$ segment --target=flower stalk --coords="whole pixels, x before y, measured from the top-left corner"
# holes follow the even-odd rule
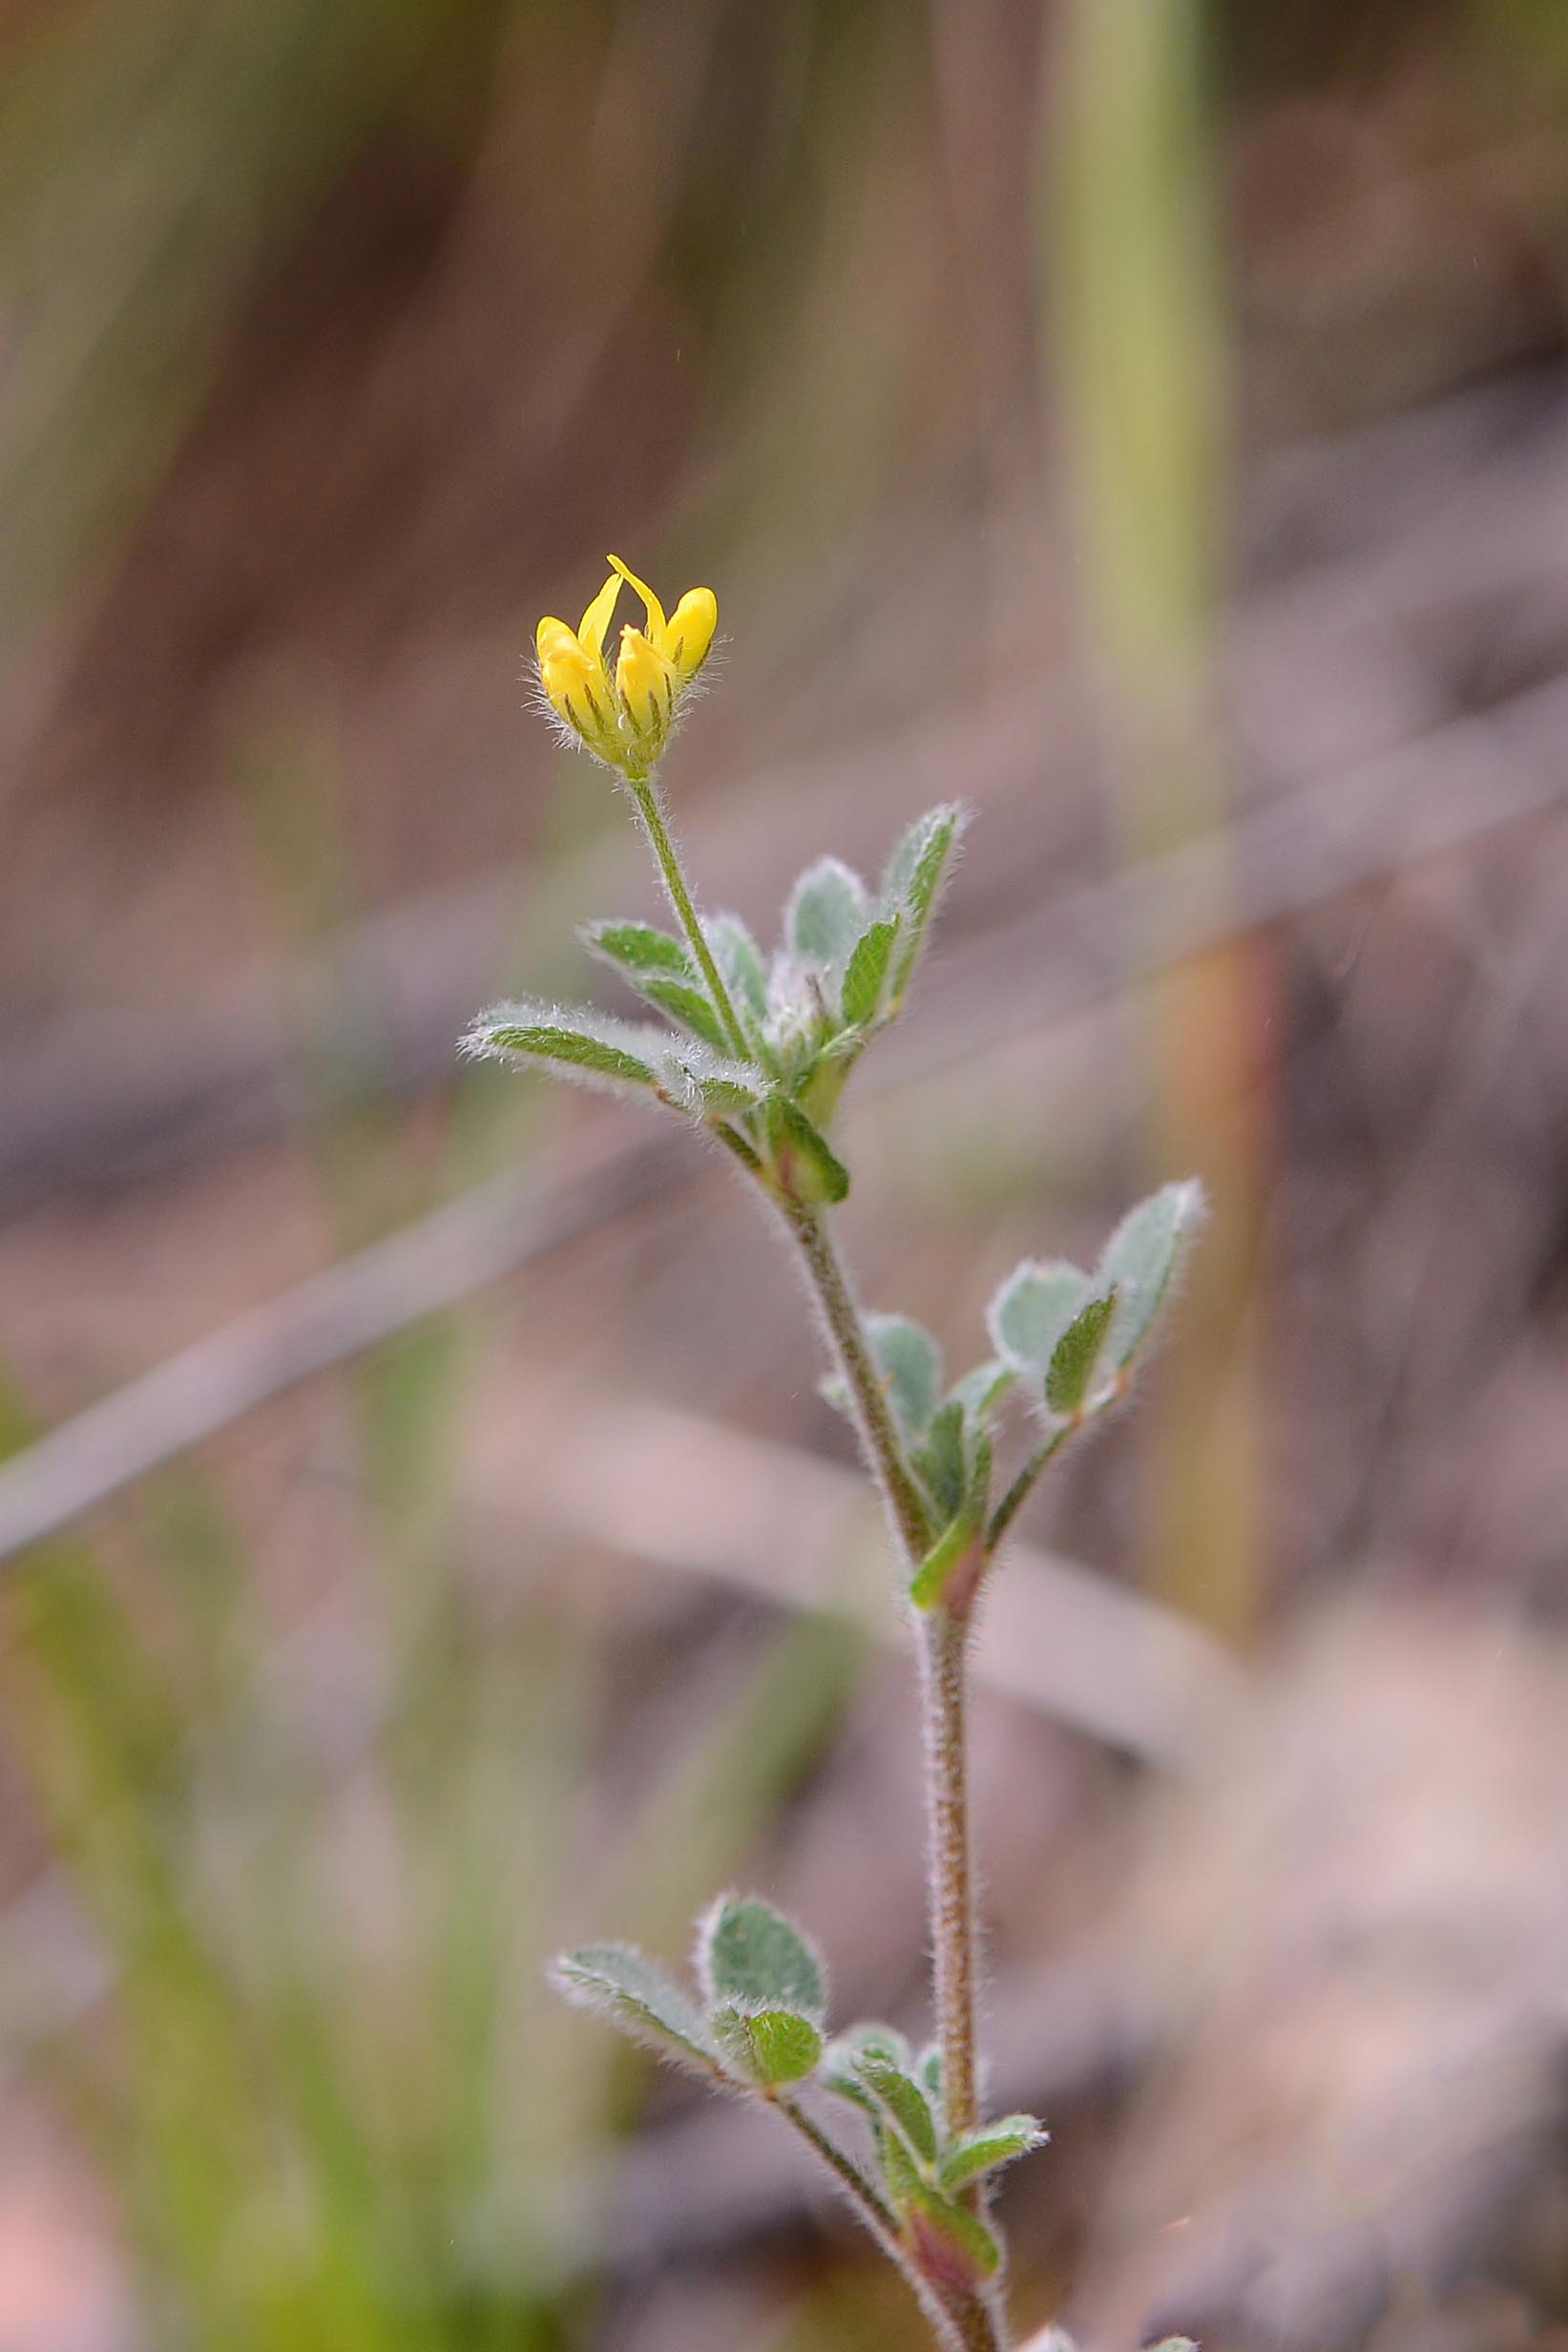
[[[695,903],[665,819],[656,777],[628,771],[626,780],[659,871],[667,897],[702,976],[735,1055],[743,1062],[751,1050],[700,920]]]

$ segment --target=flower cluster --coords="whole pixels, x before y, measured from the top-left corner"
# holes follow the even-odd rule
[[[628,778],[645,779],[657,765],[671,733],[679,704],[709,654],[717,624],[717,602],[710,589],[697,587],[684,593],[668,620],[656,595],[615,556],[610,556],[611,574],[575,631],[559,619],[546,616],[537,626],[536,644],[540,683],[549,704],[570,734],[606,766]],[[605,642],[623,583],[644,602],[645,627],[622,626],[613,676],[606,657]]]

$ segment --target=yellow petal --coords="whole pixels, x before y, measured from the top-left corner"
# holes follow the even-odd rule
[[[566,624],[555,617],[548,616],[540,620],[536,632],[536,652],[541,668],[556,650],[575,648],[581,650],[575,633]]]
[[[628,625],[623,627],[615,681],[622,709],[636,739],[636,748],[646,758],[657,758],[666,734],[673,705],[675,681],[670,663],[643,633]]]
[[[706,588],[695,588],[683,594],[670,619],[665,635],[665,650],[682,685],[696,677],[709,652],[717,627],[718,610],[714,594]]]
[[[589,653],[571,630],[559,624],[554,631],[541,630],[540,681],[549,701],[559,717],[594,753],[613,765],[619,765],[619,747],[610,703],[610,691],[599,655]]]
[[[666,620],[662,606],[653,593],[617,556],[611,555],[608,559],[620,578],[625,581],[643,601],[647,617],[647,638],[659,653],[665,650]]]
[[[563,717],[572,719],[571,700],[593,676],[595,667],[593,660],[571,631],[563,627],[549,637],[541,628],[539,667],[541,682],[550,701]]]
[[[604,586],[589,605],[583,616],[578,634],[582,643],[593,656],[602,660],[604,640],[620,593],[621,578],[614,569]]]

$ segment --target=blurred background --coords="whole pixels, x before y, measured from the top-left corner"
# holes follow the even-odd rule
[[[464,1021],[508,988],[601,997],[574,925],[657,907],[623,806],[531,709],[526,655],[540,612],[579,613],[612,546],[664,589],[714,586],[729,643],[668,777],[700,890],[771,937],[791,874],[826,847],[868,867],[921,808],[962,794],[977,821],[917,1003],[850,1104],[847,1236],[869,1302],[917,1312],[970,1363],[988,1290],[1020,1254],[1089,1251],[1141,1189],[1197,1169],[1215,1208],[1176,1333],[1131,1413],[1037,1500],[982,1641],[977,1722],[997,2106],[1038,2108],[1056,2137],[1008,2186],[1019,2319],[1315,2351],[1568,2345],[1568,13],[1542,0],[15,0],[0,13],[0,2352],[795,2352],[919,2344],[914,2315],[766,2120],[687,2096],[543,1990],[548,1953],[590,1932],[679,1957],[691,1910],[721,1883],[755,1884],[821,1932],[843,2014],[923,2023],[916,1731],[876,1526],[826,1406],[797,1287],[724,1169],[621,1108],[453,1060]]]

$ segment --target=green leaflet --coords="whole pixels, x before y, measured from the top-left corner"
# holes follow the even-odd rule
[[[1015,2160],[1046,2143],[1048,2137],[1035,2117],[1021,2113],[1006,2116],[970,2132],[951,2141],[942,2153],[938,2171],[938,2185],[951,2195],[971,2182]]]
[[[984,1504],[977,1510],[972,1502],[949,1524],[921,1563],[909,1586],[909,1601],[925,1613],[942,1604],[953,1577],[968,1555],[980,1531]]]
[[[862,2021],[837,2037],[825,2052],[821,2076],[824,2087],[853,2103],[874,2117],[880,2117],[881,2109],[858,2071],[863,2059],[868,2054],[908,2071],[911,2063],[908,2040],[894,2028],[879,2022]]]
[[[825,2046],[819,2025],[800,2011],[784,2007],[750,2008],[734,2003],[715,2007],[709,2020],[714,2038],[725,2056],[748,2081],[767,2087],[795,2083],[810,2075],[818,2065]]]
[[[600,2013],[637,2042],[708,2074],[715,2070],[719,2055],[707,2025],[690,1997],[641,1953],[627,1945],[585,1946],[559,1956],[552,1969],[553,1982],[571,2003]]]
[[[742,2006],[790,2008],[818,2023],[826,2013],[826,1977],[821,1956],[806,1937],[785,1917],[756,1898],[721,1897],[699,1925],[698,1970],[711,2003],[732,2003]]]
[[[893,851],[883,881],[883,911],[902,914],[900,938],[894,957],[889,991],[891,1010],[899,1009],[922,955],[930,923],[963,827],[965,813],[957,804],[946,804],[929,812],[909,830]]]
[[[653,1028],[610,1020],[586,1008],[563,1008],[538,1000],[523,1000],[495,1008],[472,1026],[462,1041],[462,1051],[470,1057],[521,1058],[555,1066],[558,1074],[622,1093],[659,1086],[655,1060],[668,1040]]]
[[[779,1186],[787,1199],[804,1208],[840,1203],[849,1191],[849,1175],[817,1129],[789,1098],[775,1093],[768,1096],[762,1106],[767,1141]]]
[[[1001,2248],[995,2236],[976,2216],[922,2182],[909,2194],[905,2206],[906,2221],[922,2272],[935,2282],[960,2286],[994,2277],[1001,2265]]]
[[[918,2164],[905,2140],[898,2132],[886,2130],[882,2123],[883,2110],[878,2104],[875,2110],[878,2120],[877,2141],[884,2177],[891,2203],[901,2216],[905,2215],[913,2201],[921,2195],[927,2185]]]
[[[1113,1287],[1106,1294],[1090,1300],[1074,1318],[1053,1352],[1045,1382],[1046,1401],[1052,1412],[1070,1418],[1081,1412],[1090,1398],[1118,1294]]]
[[[650,925],[631,920],[590,923],[580,934],[591,951],[621,969],[637,975],[661,973],[695,981],[697,976],[688,950],[681,940]]]
[[[930,1333],[912,1318],[898,1314],[870,1313],[865,1318],[868,1339],[904,1443],[916,1444],[927,1433],[935,1412],[942,1383],[942,1360],[940,1347]]]
[[[977,1366],[959,1379],[949,1392],[950,1399],[961,1406],[966,1416],[978,1418],[990,1413],[1009,1392],[1017,1377],[1015,1369],[995,1357]]]
[[[1107,1354],[1119,1369],[1125,1370],[1146,1338],[1184,1250],[1202,1219],[1204,1205],[1202,1186],[1195,1179],[1164,1186],[1133,1208],[1111,1236],[1098,1268],[1097,1287],[1117,1287],[1118,1306],[1107,1339]]]
[[[785,909],[784,933],[786,947],[800,961],[822,971],[847,964],[868,922],[867,892],[859,876],[837,857],[825,856],[805,871],[795,883]]]
[[[967,1446],[968,1433],[962,1405],[951,1398],[933,1414],[925,1441],[913,1456],[913,1465],[936,1506],[940,1523],[946,1524],[962,1507],[969,1480]]]
[[[828,2047],[821,2065],[819,2079],[824,2089],[855,2105],[874,2120],[881,2116],[877,2102],[843,2059],[841,2044],[833,2044]]]
[[[1091,1294],[1091,1278],[1080,1269],[1065,1260],[1043,1261],[1028,1260],[1020,1263],[997,1289],[987,1310],[987,1325],[998,1354],[1015,1371],[1032,1374],[1042,1380],[1059,1341]]]
[[[720,1113],[748,1110],[756,1105],[763,1082],[747,1065],[725,1059],[700,1059],[685,1053],[673,1058],[691,1084],[704,1111]]]
[[[844,1021],[852,1027],[866,1026],[875,1019],[882,1007],[884,989],[902,917],[897,914],[890,918],[878,919],[863,933],[848,957],[841,991],[841,1009]]]
[[[945,2107],[942,2051],[939,2043],[932,2043],[922,2051],[915,2068],[916,2075],[930,2101],[933,2113],[941,2120]]]
[[[729,1052],[729,1041],[719,1016],[703,990],[687,980],[659,975],[643,975],[634,982],[641,996],[722,1056]]]
[[[856,2075],[889,2116],[915,2155],[927,2164],[934,2163],[937,2152],[937,2135],[933,2117],[925,2092],[909,2072],[890,2056],[864,2048],[853,2063]]]
[[[721,977],[742,1015],[748,1013],[761,1022],[768,1009],[768,977],[765,962],[748,928],[738,916],[728,914],[705,919],[704,933]]]

